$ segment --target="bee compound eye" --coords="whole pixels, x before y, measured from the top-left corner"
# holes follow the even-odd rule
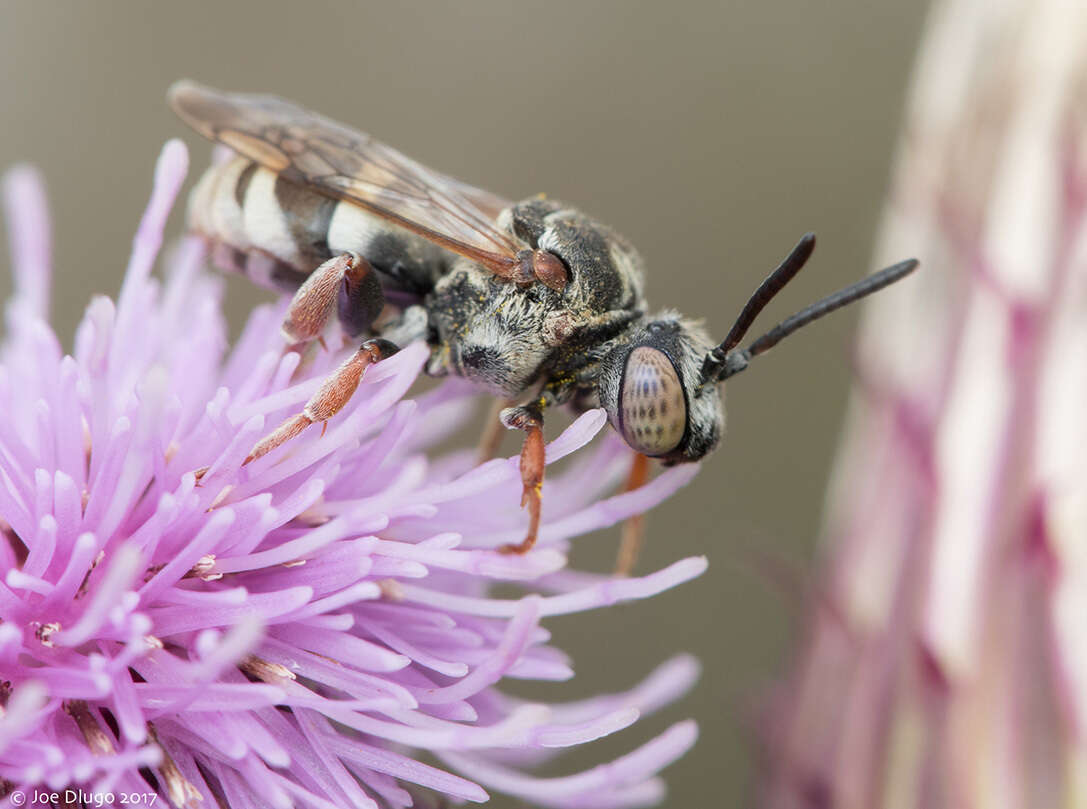
[[[687,417],[684,393],[680,379],[670,359],[662,351],[646,346],[640,346],[632,351],[627,360],[620,396],[620,414],[622,434],[627,443],[635,450],[650,456],[662,455],[675,449],[682,440],[686,427]]]

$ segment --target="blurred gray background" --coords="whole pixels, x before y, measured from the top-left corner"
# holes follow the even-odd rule
[[[227,89],[272,91],[363,129],[435,168],[516,199],[540,191],[576,203],[631,238],[648,260],[650,300],[706,319],[714,335],[723,336],[749,292],[807,229],[821,239],[812,264],[770,309],[763,327],[866,271],[925,3],[881,1],[668,3],[573,2],[385,3],[312,2],[184,3],[107,2],[62,4],[0,0],[0,162],[33,161],[46,175],[57,227],[55,315],[67,340],[91,292],[115,294],[161,142],[181,134],[194,148],[194,168],[205,165],[209,149],[171,116],[162,99],[169,83],[185,75]],[[757,767],[754,721],[761,699],[785,660],[795,626],[797,579],[809,566],[819,529],[823,491],[841,423],[849,380],[848,347],[856,313],[840,314],[792,339],[728,385],[728,433],[693,484],[651,515],[641,573],[691,554],[708,554],[711,568],[701,579],[650,601],[549,624],[579,670],[575,682],[535,692],[562,699],[631,686],[667,655],[689,649],[704,661],[704,677],[691,695],[667,711],[565,763],[569,771],[621,753],[683,716],[697,717],[703,734],[693,753],[667,771],[672,807],[710,807],[748,804]],[[594,570],[610,569],[619,532],[582,539],[575,561]],[[262,294],[234,281],[229,292],[235,324]],[[492,806],[518,806],[498,796]]]

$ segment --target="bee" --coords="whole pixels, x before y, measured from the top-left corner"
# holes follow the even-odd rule
[[[743,349],[739,345],[761,309],[801,270],[815,246],[814,235],[807,234],[749,298],[723,342],[715,343],[698,324],[669,309],[651,314],[644,295],[644,262],[629,242],[609,227],[563,202],[538,195],[514,203],[430,169],[371,137],[274,96],[225,93],[182,80],[168,91],[174,112],[199,133],[230,148],[235,156],[208,169],[191,193],[188,225],[209,242],[215,263],[294,294],[281,329],[288,344],[316,341],[334,317],[362,345],[323,384],[301,411],[258,442],[246,462],[275,450],[311,425],[327,421],[349,401],[367,368],[412,341],[424,340],[431,349],[425,371],[436,376],[453,374],[473,381],[508,405],[499,412],[500,425],[525,432],[520,468],[529,524],[523,541],[502,549],[523,554],[535,544],[539,525],[544,464],[543,424],[546,411],[563,404],[579,411],[603,406],[609,421],[636,454],[628,488],[645,481],[648,457],[670,464],[699,461],[717,446],[724,426],[720,384],[798,328],[901,279],[918,266],[915,260],[902,261],[831,295],[793,315]],[[632,565],[635,534],[624,538],[625,567]]]

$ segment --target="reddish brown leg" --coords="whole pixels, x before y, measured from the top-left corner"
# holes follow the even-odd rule
[[[636,565],[644,540],[644,514],[638,514],[624,521],[621,531],[621,541],[615,568],[616,575],[628,577]],[[649,480],[649,457],[640,453],[635,453],[624,489],[625,493],[641,487]]]
[[[510,406],[511,402],[501,399],[495,399],[488,415],[486,424],[478,446],[478,465],[493,459],[497,453],[505,427],[500,419],[500,414],[502,410]]]
[[[396,353],[397,347],[388,341],[374,338],[363,343],[356,353],[343,363],[323,383],[319,389],[307,403],[300,414],[288,419],[254,446],[243,464],[247,464],[265,455],[298,435],[307,427],[315,423],[324,423],[344,407],[356,390],[368,366]]]
[[[535,545],[540,521],[542,500],[541,491],[545,466],[545,449],[542,428],[542,417],[533,413],[526,408],[521,407],[509,409],[503,412],[503,421],[508,427],[524,430],[526,434],[520,457],[520,469],[523,487],[521,506],[529,510],[529,527],[525,538],[519,543],[505,545],[499,548],[499,552],[511,554],[525,554]]]
[[[341,287],[359,284],[372,270],[368,262],[355,253],[346,253],[328,260],[315,269],[294,295],[281,328],[284,338],[293,345],[322,339],[321,335],[331,319],[336,316]]]

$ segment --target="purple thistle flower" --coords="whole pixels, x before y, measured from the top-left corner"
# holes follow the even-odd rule
[[[474,390],[455,379],[413,400],[403,398],[422,368],[427,349],[415,344],[370,370],[350,404],[322,431],[310,430],[283,450],[241,467],[254,442],[307,399],[344,352],[284,353],[278,328],[284,305],[258,307],[231,349],[220,309],[221,280],[202,271],[202,246],[185,240],[167,257],[164,283],[151,278],[168,215],[188,167],[185,147],[173,141],[164,148],[118,301],[95,298],[78,328],[73,355],[66,355],[48,323],[50,228],[40,181],[28,168],[9,173],[5,188],[16,282],[0,362],[0,569],[0,788],[8,806],[35,789],[151,793],[179,807],[405,807],[440,800],[486,802],[490,788],[548,807],[623,807],[656,804],[664,792],[657,773],[693,745],[697,728],[688,720],[609,765],[568,777],[538,778],[527,770],[562,750],[617,731],[686,691],[698,673],[691,657],[676,657],[630,691],[562,705],[532,704],[495,688],[502,678],[559,681],[574,676],[569,662],[540,625],[540,619],[653,595],[702,573],[706,560],[691,557],[643,578],[621,579],[565,570],[569,539],[645,511],[691,479],[694,466],[676,466],[635,492],[610,495],[629,463],[628,451],[611,435],[584,449],[605,424],[603,411],[586,412],[547,448],[548,463],[578,451],[578,458],[548,480],[539,548],[524,556],[499,555],[494,548],[522,537],[517,458],[475,465],[470,452],[427,453],[470,415],[476,402]],[[523,589],[523,598],[495,598],[489,590],[502,581]],[[444,769],[418,761],[420,751],[435,757]]]

